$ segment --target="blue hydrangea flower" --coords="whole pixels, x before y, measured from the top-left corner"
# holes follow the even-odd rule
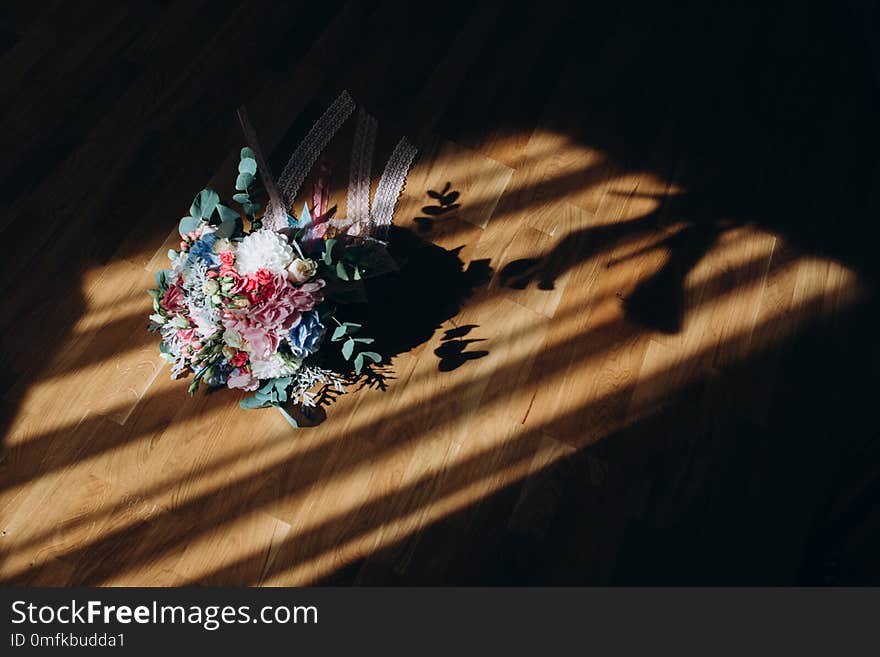
[[[211,377],[205,377],[204,382],[210,387],[218,387],[226,385],[227,379],[230,373],[231,368],[229,367],[228,363],[217,363],[212,369]]]
[[[209,233],[202,236],[191,245],[189,253],[192,260],[204,260],[209,267],[215,267],[220,265],[220,257],[212,252],[217,239],[215,233]]]
[[[314,310],[308,311],[302,313],[300,322],[290,330],[289,339],[292,353],[295,357],[303,359],[317,351],[323,339],[326,329],[322,323],[318,312]]]

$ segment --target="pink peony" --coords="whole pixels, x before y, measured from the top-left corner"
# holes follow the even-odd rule
[[[285,274],[273,274],[271,281],[258,287],[258,295],[247,313],[247,317],[256,324],[263,327],[275,329],[285,333],[298,323],[301,311],[310,310],[324,299],[321,290],[324,285],[324,281],[320,279],[300,286],[293,286],[286,278]]]
[[[280,337],[278,333],[274,328],[254,325],[245,325],[241,323],[235,327],[245,341],[248,343],[251,352],[255,357],[262,358],[266,358],[275,353],[280,345]]]
[[[321,291],[325,284],[323,280],[317,279],[301,286],[293,286],[282,273],[272,274],[264,269],[255,274],[235,281],[233,288],[248,294],[252,301],[252,305],[241,313],[234,313],[223,320],[225,329],[238,332],[247,343],[252,356],[257,359],[266,359],[277,351],[282,338],[300,321],[301,312],[310,310],[323,301],[323,295]],[[258,280],[265,281],[261,285]]]
[[[233,295],[246,294],[249,296],[256,290],[257,286],[256,280],[249,277],[241,277],[234,271],[226,275],[231,275],[233,278],[233,285],[229,293]]]
[[[310,282],[297,286],[293,286],[293,296],[295,304],[300,311],[306,311],[311,310],[322,302],[324,297],[322,290],[326,282],[322,279],[315,279]]]
[[[248,391],[256,390],[259,386],[259,380],[253,377],[250,371],[246,369],[240,369],[237,374],[230,374],[227,379],[227,387],[241,389]]]

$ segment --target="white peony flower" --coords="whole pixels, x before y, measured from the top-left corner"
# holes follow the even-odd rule
[[[293,250],[285,237],[272,231],[262,230],[250,234],[239,243],[236,252],[236,269],[243,275],[254,273],[259,269],[264,268],[274,273],[285,273],[286,268],[293,259]]]
[[[264,360],[262,359],[251,359],[250,364],[252,375],[258,379],[269,379],[289,376],[295,373],[301,367],[301,360],[293,358],[290,364],[286,363],[279,355],[273,354]]]

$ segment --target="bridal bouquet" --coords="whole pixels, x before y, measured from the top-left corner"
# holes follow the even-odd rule
[[[161,335],[160,351],[171,364],[172,378],[191,373],[190,395],[201,385],[242,389],[255,394],[240,401],[243,408],[277,407],[293,426],[298,425],[284,405],[314,406],[317,390],[326,385],[342,392],[347,372],[331,363],[348,361],[356,376],[383,357],[369,348],[374,339],[361,334],[361,325],[337,318],[340,307],[353,300],[364,301],[362,280],[395,269],[383,239],[415,149],[404,139],[398,144],[380,181],[372,209],[369,202],[370,167],[376,122],[361,109],[355,134],[347,208],[349,217],[338,220],[335,206],[328,207],[328,166],[322,164],[311,198],[296,217],[289,209],[299,188],[326,143],[353,110],[353,102],[345,92],[322,117],[290,159],[277,183],[272,179],[244,111],[239,114],[251,145],[241,149],[233,208],[211,189],[201,190],[179,225],[180,249],[169,251],[170,268],[156,273],[157,288],[149,290],[154,306],[149,329]],[[269,200],[265,213],[256,201],[258,172]],[[330,350],[338,350],[344,360],[332,357]]]

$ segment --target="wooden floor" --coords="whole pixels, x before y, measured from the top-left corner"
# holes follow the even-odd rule
[[[390,3],[235,4],[193,0],[145,3],[20,3],[2,16],[0,79],[4,88],[2,182],[2,459],[0,463],[0,578],[6,585],[575,584],[877,583],[880,445],[875,411],[879,358],[873,302],[878,229],[877,82],[864,17],[853,8],[780,3],[753,10],[661,9],[652,3],[448,2],[427,15]],[[244,412],[232,390],[187,398],[185,382],[173,382],[146,327],[149,287],[193,195],[206,184],[228,192],[242,139],[233,110],[244,102],[277,166],[328,102],[344,87],[380,118],[379,161],[403,133],[421,149],[398,208],[395,247],[406,263],[401,276],[378,288],[371,332],[393,358],[378,378],[327,404],[324,423],[295,432],[273,411]],[[344,206],[346,132],[329,150],[338,155],[335,199]],[[458,194],[438,204],[429,191]]]

